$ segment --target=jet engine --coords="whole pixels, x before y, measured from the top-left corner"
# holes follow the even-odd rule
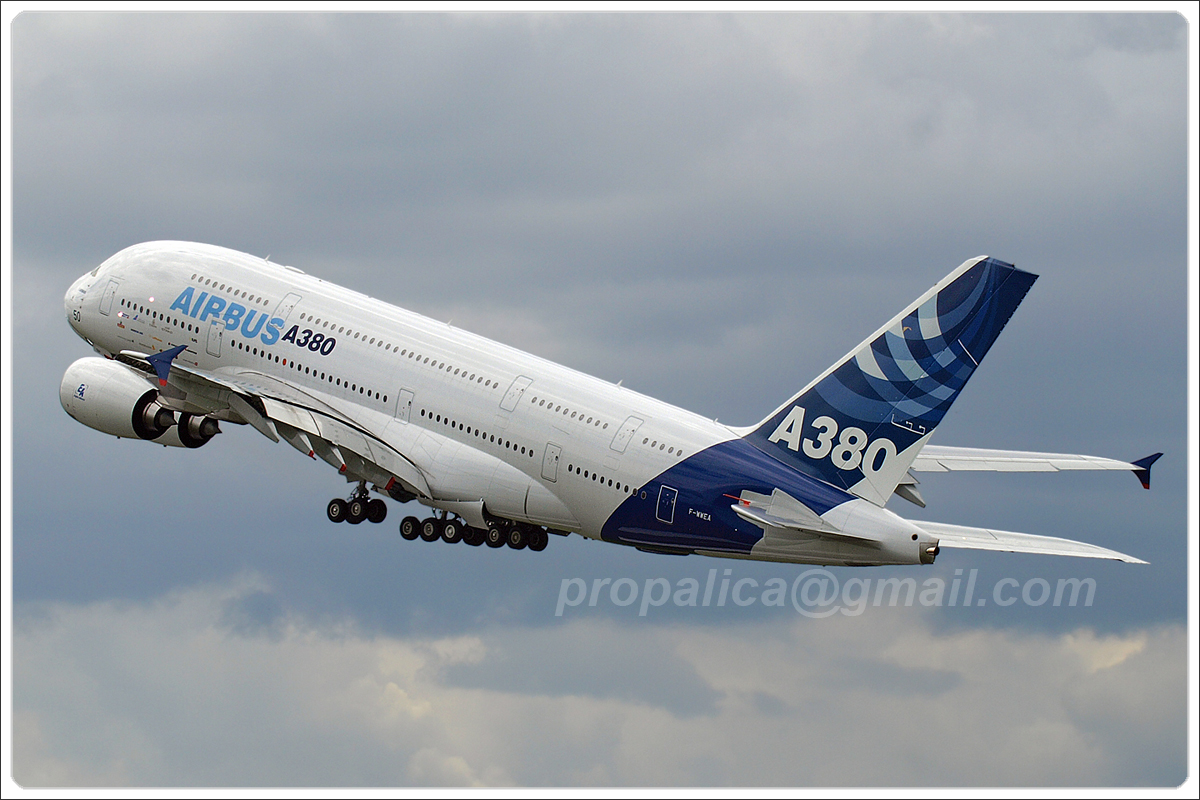
[[[216,420],[206,416],[181,413],[177,422],[174,412],[159,403],[159,395],[150,379],[119,363],[99,358],[89,357],[74,362],[64,374],[60,387],[60,402],[68,414],[84,425],[119,438],[138,438],[172,446],[193,448],[202,446],[220,431]]]
[[[217,420],[211,417],[185,413],[181,413],[178,422],[175,433],[183,446],[189,448],[198,448],[205,444],[220,431]]]

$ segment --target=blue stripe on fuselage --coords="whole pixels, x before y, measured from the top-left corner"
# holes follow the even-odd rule
[[[733,439],[710,447],[684,460],[644,484],[638,493],[626,499],[606,521],[600,534],[603,540],[629,544],[652,544],[683,549],[713,549],[746,553],[763,537],[763,530],[739,517],[731,508],[742,491],[746,490],[769,495],[777,487],[820,514],[855,498],[851,494],[813,478],[773,458],[742,439]],[[660,492],[663,485],[678,491],[672,522],[665,522],[658,517]]]

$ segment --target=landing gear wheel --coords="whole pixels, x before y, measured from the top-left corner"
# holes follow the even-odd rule
[[[515,550],[520,550],[525,548],[528,543],[528,534],[524,528],[515,524],[507,533],[507,543],[509,547]]]
[[[328,503],[327,510],[328,519],[332,522],[337,523],[344,521],[347,516],[347,503],[339,498],[335,498]]]
[[[548,535],[542,528],[537,528],[530,532],[528,546],[531,551],[539,552],[545,549],[548,543]]]
[[[463,542],[468,545],[473,547],[477,547],[483,544],[487,535],[487,531],[483,529],[468,527],[463,535]]]
[[[400,535],[406,540],[411,541],[417,539],[420,533],[420,522],[416,517],[408,516],[402,520],[399,527]]]
[[[355,497],[350,500],[347,504],[347,509],[346,520],[352,524],[359,524],[367,518],[368,508],[368,504],[366,500]]]
[[[430,542],[437,540],[441,534],[441,521],[435,518],[428,518],[421,522],[420,531],[420,537],[423,541]]]
[[[441,536],[442,540],[449,544],[455,544],[463,539],[461,524],[454,520],[445,520],[442,525]]]
[[[369,501],[367,505],[367,512],[366,517],[369,522],[378,524],[385,520],[387,513],[387,504],[382,500],[377,498]]]
[[[494,525],[490,525],[487,530],[485,537],[485,542],[489,548],[497,548],[503,546],[506,540],[505,533],[499,526]]]

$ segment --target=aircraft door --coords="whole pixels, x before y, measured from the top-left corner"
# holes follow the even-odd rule
[[[561,447],[553,443],[547,443],[541,472],[543,479],[552,482],[556,482],[559,462],[561,454]]]
[[[288,293],[280,303],[275,312],[274,316],[286,321],[291,312],[296,304],[301,300],[301,296],[295,293]]]
[[[410,420],[411,407],[414,397],[414,392],[404,389],[400,389],[394,416],[397,420],[407,424]]]
[[[119,287],[118,281],[110,279],[103,293],[99,306],[99,310],[102,315],[110,315],[112,304]]]
[[[532,383],[532,379],[524,376],[518,376],[510,386],[500,404],[502,409],[506,411],[513,411],[519,402],[525,391]]]
[[[226,328],[226,324],[224,320],[220,318],[214,318],[210,323],[207,338],[206,349],[209,355],[216,357],[220,357],[221,353],[221,345]]]
[[[620,453],[624,453],[630,440],[643,422],[643,420],[634,416],[630,416],[625,421],[615,435],[613,440],[610,445],[610,449]]]
[[[657,519],[668,524],[672,524],[677,496],[677,490],[673,488],[663,485],[660,489],[656,513]]]

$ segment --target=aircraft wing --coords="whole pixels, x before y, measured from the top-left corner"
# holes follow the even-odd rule
[[[321,458],[345,475],[363,478],[389,490],[393,487],[427,497],[432,495],[426,476],[400,449],[362,422],[292,384],[253,370],[240,369],[216,373],[168,360],[167,364],[155,363],[155,357],[132,351],[122,351],[116,358],[124,363],[147,372],[156,371],[160,377],[160,400],[176,410],[189,413],[210,414],[236,422],[245,422],[273,441],[282,439],[312,458]]]
[[[1081,542],[1061,538],[933,522],[910,520],[913,524],[937,538],[939,547],[949,548],[972,549],[1110,559],[1131,563],[1144,564],[1148,562],[1112,550]]]
[[[1044,453],[926,445],[918,455],[909,469],[915,472],[978,471],[1015,472],[1052,472],[1072,470],[1132,470],[1145,488],[1149,489],[1150,467],[1163,454],[1157,453],[1134,462],[1124,462],[1112,459],[1083,455]]]

